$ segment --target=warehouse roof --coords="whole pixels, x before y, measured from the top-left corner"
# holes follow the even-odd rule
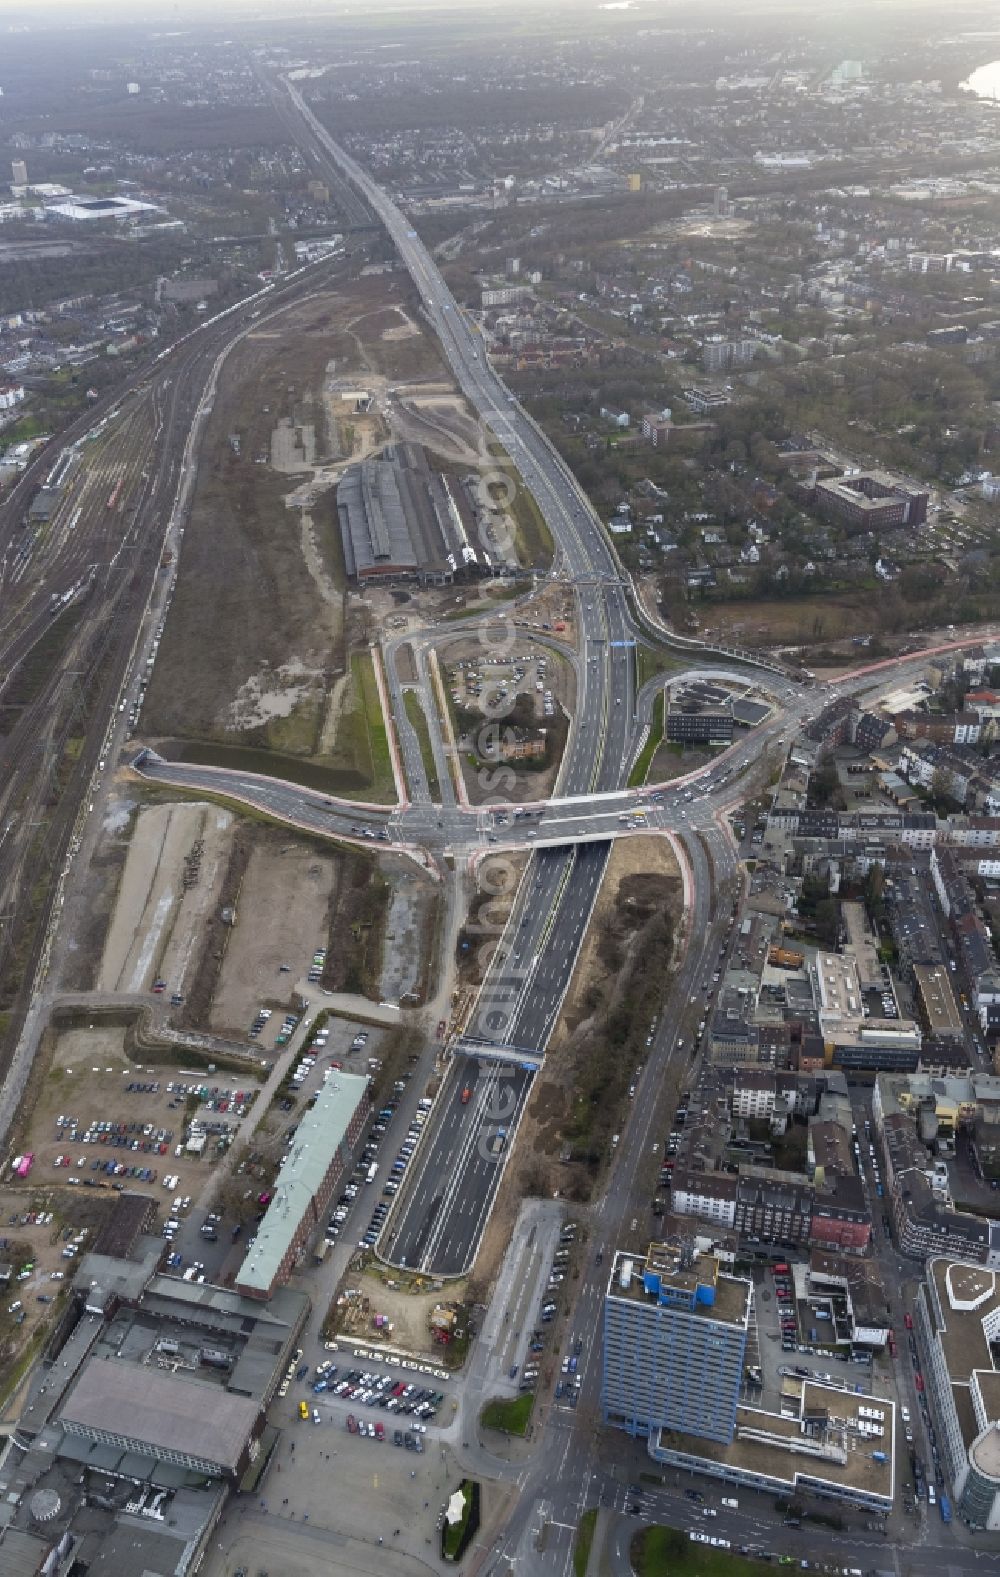
[[[376,567],[416,568],[417,560],[401,497],[396,467],[389,461],[369,458],[346,471],[338,487],[337,495],[348,574],[354,576]]]
[[[307,1209],[320,1188],[338,1148],[342,1146],[355,1113],[367,1094],[367,1078],[339,1071],[325,1082],[314,1107],[300,1120],[293,1144],[279,1170],[271,1201],[252,1245],[236,1278],[237,1287],[268,1293]]]
[[[118,1437],[147,1446],[153,1452],[173,1452],[202,1459],[234,1472],[259,1414],[259,1401],[230,1394],[219,1387],[147,1366],[140,1372],[132,1365],[120,1365],[94,1357],[86,1364],[61,1413],[60,1422],[70,1430]]]

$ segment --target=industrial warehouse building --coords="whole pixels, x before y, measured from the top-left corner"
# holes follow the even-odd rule
[[[349,1167],[351,1153],[370,1108],[368,1078],[332,1070],[314,1105],[299,1121],[293,1144],[280,1167],[268,1208],[236,1279],[237,1290],[250,1299],[266,1300],[289,1278],[307,1244],[329,1207],[334,1188]]]
[[[421,445],[400,443],[347,469],[337,488],[337,505],[347,575],[360,583],[416,581],[422,584],[448,584],[461,572],[488,574],[507,566],[489,534],[492,515],[469,483],[433,470]]]
[[[74,1279],[70,1304],[43,1362],[33,1371],[18,1423],[18,1449],[8,1453],[0,1467],[0,1572],[102,1571],[125,1577],[167,1572],[182,1577],[197,1570],[232,1491],[253,1492],[279,1435],[266,1410],[299,1352],[297,1345],[310,1307],[306,1294],[280,1287],[267,1304],[251,1301],[228,1289],[159,1273],[165,1247],[162,1237],[135,1233],[143,1224],[136,1207],[117,1211],[103,1251],[85,1254]]]

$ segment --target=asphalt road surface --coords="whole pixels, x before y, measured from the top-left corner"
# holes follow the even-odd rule
[[[533,1076],[532,1070],[509,1064],[481,1062],[474,1058],[456,1057],[452,1063],[436,1102],[433,1126],[412,1164],[413,1176],[407,1179],[406,1207],[393,1220],[385,1240],[380,1245],[380,1254],[392,1264],[444,1276],[458,1275],[466,1270],[488,1218]]]

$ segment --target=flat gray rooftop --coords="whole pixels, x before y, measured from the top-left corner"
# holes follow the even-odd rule
[[[151,1449],[198,1457],[233,1472],[259,1413],[259,1403],[176,1373],[93,1358],[84,1367],[60,1415],[64,1427],[104,1433],[148,1445]]]

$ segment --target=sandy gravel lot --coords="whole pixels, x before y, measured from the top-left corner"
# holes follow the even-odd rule
[[[261,843],[252,851],[237,906],[236,923],[231,932],[212,1008],[212,1029],[245,1035],[257,1008],[265,1003],[290,1004],[294,982],[306,975],[315,949],[326,945],[328,908],[337,883],[337,860],[295,843],[276,845]],[[286,974],[279,971],[283,962],[291,967]]]
[[[203,917],[217,899],[225,869],[232,816],[215,805],[180,803],[142,807],[139,811],[98,976],[98,990],[107,993],[134,993],[149,990],[158,974],[167,980],[171,991],[183,992],[185,978],[194,967],[194,952]],[[193,882],[185,888],[185,872]]]
[[[31,1178],[37,1185],[63,1185],[64,1196],[87,1198],[92,1188],[68,1186],[70,1178],[91,1179],[103,1192],[111,1190],[111,1180],[91,1163],[113,1160],[150,1169],[158,1174],[152,1182],[126,1177],[116,1179],[131,1191],[148,1193],[163,1207],[172,1196],[165,1193],[161,1181],[167,1174],[180,1176],[175,1192],[197,1197],[211,1173],[215,1152],[210,1144],[202,1159],[185,1153],[176,1158],[175,1147],[182,1140],[186,1114],[183,1097],[167,1091],[169,1081],[215,1085],[232,1090],[247,1087],[235,1073],[185,1074],[175,1065],[139,1065],[129,1060],[124,1051],[124,1028],[116,1026],[67,1030],[59,1036],[48,1074],[31,1117],[25,1146],[37,1156]],[[148,1123],[170,1135],[165,1156],[152,1147],[147,1151],[80,1142],[91,1121]],[[78,1138],[73,1142],[65,1125],[61,1137],[57,1117],[76,1117]],[[158,1084],[158,1091],[128,1091],[129,1083]],[[69,1165],[56,1168],[53,1163],[58,1154],[69,1158]],[[203,1118],[215,1121],[216,1113],[200,1108]],[[152,1145],[152,1140],[137,1132],[131,1136]]]

